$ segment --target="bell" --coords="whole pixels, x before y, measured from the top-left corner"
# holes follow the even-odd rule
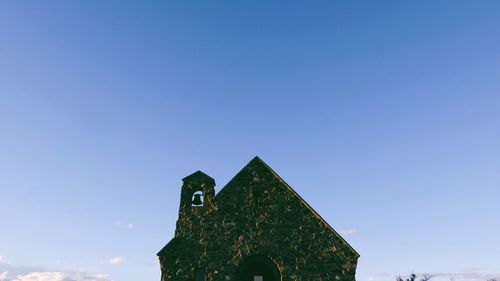
[[[201,199],[201,194],[194,194],[194,199],[192,201],[192,205],[198,206],[203,204],[203,203]]]

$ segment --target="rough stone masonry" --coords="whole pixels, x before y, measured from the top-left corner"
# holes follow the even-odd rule
[[[158,254],[160,261],[162,277],[161,281],[180,280],[185,281],[200,280],[227,281],[231,280],[244,281],[309,281],[313,280],[330,281],[354,281],[359,254],[313,209],[281,178],[259,158],[255,157],[215,196],[215,180],[199,171],[183,179],[178,220],[176,226],[175,236]]]

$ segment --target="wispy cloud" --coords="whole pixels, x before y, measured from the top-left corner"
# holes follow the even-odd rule
[[[101,274],[92,275],[81,273],[56,272],[55,272],[33,272],[23,275],[19,275],[14,279],[8,281],[112,281],[107,275]]]
[[[78,272],[53,272],[49,271],[35,272],[30,272],[23,274],[19,274],[14,277],[9,278],[9,271],[5,271],[0,273],[0,281],[113,281],[107,275],[103,274],[96,274],[94,275],[86,273]]]
[[[478,269],[466,269],[461,272],[434,272],[428,273],[436,279],[460,280],[467,281],[481,281],[492,280],[492,279],[496,280],[500,280],[500,272],[485,272]]]
[[[8,272],[9,271],[3,271],[5,272],[0,272],[0,281],[4,281],[7,280]]]
[[[12,281],[59,281],[72,280],[66,276],[68,275],[61,272],[33,272],[25,275],[19,275]]]
[[[123,263],[124,262],[124,258],[120,257],[114,257],[116,258],[112,258],[103,262],[103,263],[113,265],[119,265]]]
[[[415,273],[417,276],[417,281],[425,275],[431,276],[431,280],[439,281],[443,280],[458,281],[477,281],[500,280],[500,272],[489,272],[482,270],[479,268],[470,268],[457,272],[444,272],[446,271],[438,272],[431,272]],[[395,275],[385,274],[375,274],[370,277],[368,281],[382,281],[395,280]],[[404,280],[408,276],[403,276],[402,276]]]
[[[129,222],[127,223],[122,222],[124,221],[119,220],[115,222],[115,226],[119,228],[126,229],[131,229],[135,228],[135,224]]]
[[[340,234],[344,236],[351,236],[357,233],[357,229],[353,228],[349,228],[351,229],[347,229],[339,231]]]
[[[372,275],[368,278],[368,281],[382,281],[389,280],[394,281],[396,277],[387,272],[378,272]]]
[[[92,273],[86,270],[74,271],[48,271],[41,267],[25,266],[16,266],[8,263],[3,259],[0,262],[0,281],[114,281],[105,274],[99,273]]]

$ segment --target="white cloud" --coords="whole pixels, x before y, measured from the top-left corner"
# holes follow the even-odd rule
[[[130,229],[135,228],[135,225],[134,224],[129,222],[130,223],[125,223],[119,220],[115,222],[115,226],[119,228],[126,229]]]
[[[375,281],[392,280],[390,281],[395,280],[395,277],[390,274],[391,273],[385,272],[378,272],[372,275],[368,278],[368,281]]]
[[[98,274],[94,277],[94,281],[113,281],[109,279],[107,275],[103,274]]]
[[[417,276],[417,281],[421,280],[424,275],[428,275],[432,277],[430,281],[477,281],[500,280],[500,272],[487,272],[482,270],[478,268],[470,268],[457,272],[433,272],[415,273]],[[387,276],[376,274],[371,276],[368,281],[385,281],[394,280],[394,276],[389,275]],[[405,281],[408,276],[402,276]]]
[[[467,269],[460,272],[434,272],[428,273],[436,279],[444,279],[458,281],[458,280],[465,281],[483,281],[495,279],[496,280],[500,280],[500,272],[483,272],[479,269]]]
[[[74,280],[72,279],[67,279],[67,274],[60,272],[33,272],[25,275],[19,275],[12,281],[57,281]]]
[[[104,262],[104,263],[112,265],[119,265],[123,263],[124,262],[124,258],[120,257],[114,257],[116,258],[112,258]]]
[[[344,236],[349,236],[353,235],[357,233],[357,230],[353,228],[349,229],[347,229],[339,231],[340,234]]]
[[[3,271],[5,272],[1,272],[0,275],[0,281],[4,281],[7,280],[8,272],[9,271]]]
[[[32,272],[23,275],[19,275],[14,279],[5,279],[5,281],[112,281],[107,275],[101,274],[91,275],[83,273],[58,272]]]
[[[84,269],[76,271],[48,271],[41,267],[25,266],[15,266],[8,263],[1,259],[0,262],[0,281],[114,281],[107,276],[108,275],[93,273]]]

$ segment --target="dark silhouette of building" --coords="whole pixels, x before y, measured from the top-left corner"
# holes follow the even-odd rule
[[[160,261],[162,276],[162,281],[178,280],[187,281],[211,280],[216,281],[259,281],[298,280],[305,281],[328,280],[335,281],[339,280],[354,281],[358,255],[356,251],[278,175],[256,156],[216,195],[214,190],[215,180],[199,170],[183,179],[178,220],[174,237],[158,254]]]

